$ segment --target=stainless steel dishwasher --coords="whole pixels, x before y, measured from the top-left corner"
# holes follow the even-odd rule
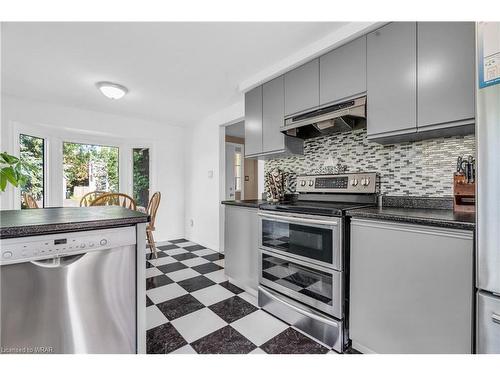
[[[1,332],[0,353],[135,353],[137,346],[136,321],[136,235],[135,226],[103,230],[7,239],[0,242],[2,255],[0,264],[1,294]]]

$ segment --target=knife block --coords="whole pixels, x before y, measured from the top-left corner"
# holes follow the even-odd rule
[[[454,175],[453,193],[454,195],[453,204],[453,208],[455,212],[475,212],[476,194],[476,186],[475,182],[471,183],[465,183],[463,175]]]

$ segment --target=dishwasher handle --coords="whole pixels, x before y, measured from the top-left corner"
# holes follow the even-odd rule
[[[55,257],[48,259],[41,260],[35,261],[31,261],[32,264],[40,267],[47,268],[58,268],[68,266],[76,262],[88,253],[84,253],[82,254],[72,255],[60,257]]]

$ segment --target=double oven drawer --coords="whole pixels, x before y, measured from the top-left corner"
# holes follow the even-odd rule
[[[260,212],[259,262],[259,280],[260,284],[306,305],[342,320],[343,312],[342,243],[342,222],[340,218],[321,217],[321,218],[304,215],[271,214]]]
[[[259,248],[278,254],[291,257],[321,266],[337,270],[342,272],[342,222],[341,218],[333,217],[313,217],[309,215],[287,214],[272,214],[265,212],[259,212],[259,218],[260,232],[259,239]]]
[[[342,305],[343,293],[341,272],[335,270],[317,266],[312,267],[307,263],[302,261],[284,257],[265,250],[260,250],[260,278],[259,283],[316,309],[338,318],[342,319]]]

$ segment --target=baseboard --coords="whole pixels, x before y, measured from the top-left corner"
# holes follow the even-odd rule
[[[354,341],[352,341],[352,348],[358,351],[363,354],[377,354],[377,353],[365,346]]]
[[[258,298],[258,292],[257,290],[250,287],[242,284],[234,279],[230,277],[228,277],[229,282],[234,285],[247,292],[253,296],[253,297]]]

